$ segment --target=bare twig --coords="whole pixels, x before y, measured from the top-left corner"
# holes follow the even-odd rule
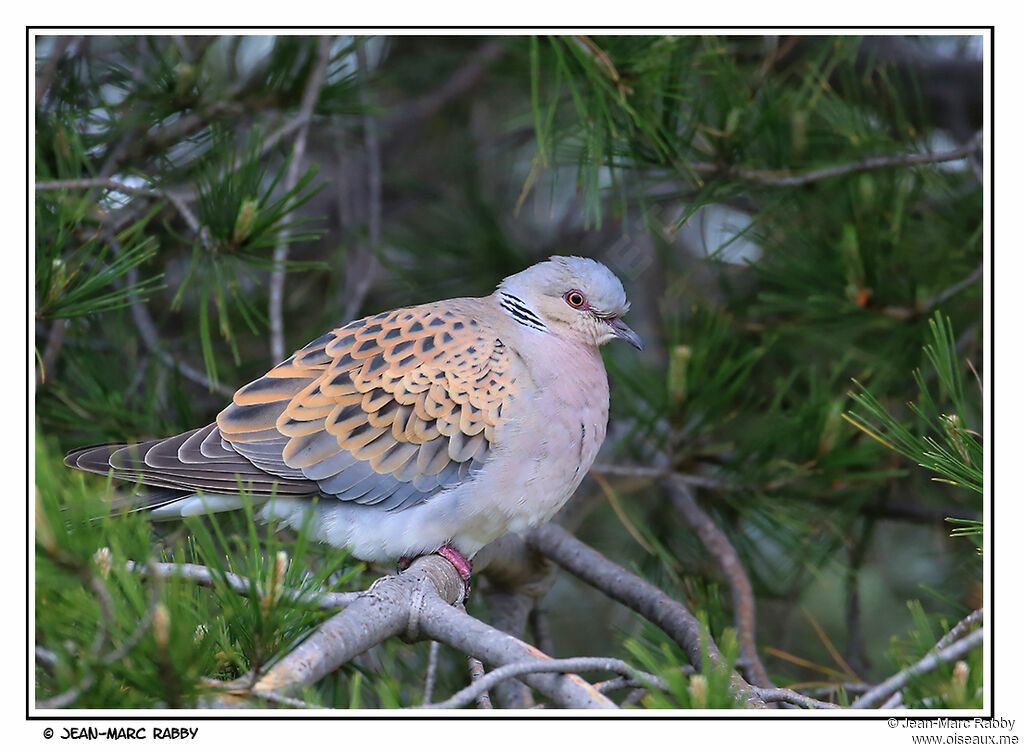
[[[178,211],[189,227],[203,245],[208,249],[211,245],[208,235],[203,230],[198,219],[192,212],[188,205],[186,198],[174,193],[169,192],[165,194],[169,201]]]
[[[133,320],[139,332],[141,340],[148,350],[166,365],[176,370],[184,377],[204,387],[208,390],[229,398],[233,395],[234,390],[228,387],[210,379],[204,374],[196,370],[167,352],[159,342],[159,333],[143,301],[138,299],[130,307]],[[133,286],[138,283],[138,270],[133,267],[126,272],[126,281],[129,286]]]
[[[835,695],[840,689],[844,690],[849,694],[860,694],[869,690],[873,686],[863,683],[837,682],[824,684],[816,683],[801,683],[801,685],[808,685],[808,687],[802,689],[802,694],[813,696],[816,695]],[[795,685],[790,687],[795,690]]]
[[[80,189],[94,189],[98,188],[120,192],[126,195],[151,197],[164,199],[171,203],[203,245],[209,247],[210,242],[198,220],[189,207],[187,203],[195,197],[191,194],[155,189],[151,187],[134,186],[110,177],[95,177],[75,179],[37,182],[34,187],[38,191],[46,191]]]
[[[200,110],[192,112],[163,126],[138,133],[138,138],[130,143],[128,149],[121,155],[121,159],[126,160],[142,159],[149,155],[162,152],[174,144],[204,128],[212,121],[225,115],[241,113],[254,108],[252,102],[244,103],[236,100],[244,85],[244,81],[223,92],[218,99]]]
[[[92,685],[95,679],[91,673],[84,676],[79,684],[70,688],[64,692],[47,700],[37,702],[36,707],[40,709],[51,709],[64,708],[77,700],[80,695],[88,690]]]
[[[769,688],[761,687],[753,687],[752,690],[766,702],[787,702],[805,708],[830,709],[840,709],[840,705],[815,699],[797,692],[791,689],[773,687]]]
[[[862,528],[849,553],[849,562],[847,566],[845,583],[846,595],[846,624],[847,634],[846,661],[852,671],[861,674],[867,672],[868,662],[861,624],[861,604],[859,586],[865,556],[871,540],[874,524],[872,519],[869,517],[864,520]]]
[[[368,246],[366,250],[366,266],[352,284],[346,277],[346,288],[351,290],[348,294],[343,317],[345,321],[355,318],[368,295],[378,268],[377,253],[379,249],[382,219],[382,166],[377,117],[368,113],[363,116],[364,144],[366,157],[368,206]],[[369,75],[369,68],[364,45],[360,44],[356,49],[357,63],[365,86]],[[350,266],[347,273],[352,274],[355,270]]]
[[[529,620],[532,633],[536,644],[540,650],[549,655],[555,655],[555,649],[546,612],[538,602],[531,611]]]
[[[905,320],[917,315],[924,314],[938,306],[951,297],[980,280],[983,274],[984,266],[981,264],[966,277],[939,293],[929,298],[920,304],[913,307],[887,306],[882,310],[887,316],[900,320]]]
[[[44,384],[48,373],[52,372],[59,352],[62,347],[70,322],[68,319],[58,319],[53,323],[48,341],[42,355],[37,381],[37,388]]]
[[[711,518],[697,503],[692,491],[681,482],[669,482],[666,487],[675,506],[698,536],[706,549],[714,556],[728,579],[735,611],[734,618],[741,655],[748,665],[747,673],[753,683],[760,687],[774,687],[758,655],[756,643],[755,600],[752,586],[735,549],[724,533],[716,526]]]
[[[287,194],[297,186],[308,133],[308,126],[325,81],[333,37],[321,36],[318,41],[316,63],[307,82],[300,108],[299,117],[305,121],[299,126],[286,173],[283,189]],[[273,363],[283,361],[285,354],[283,320],[283,302],[285,275],[285,264],[289,251],[289,232],[285,227],[281,232],[280,240],[273,253],[274,268],[271,273],[269,290],[270,346]]]
[[[820,180],[852,173],[896,167],[911,166],[947,162],[967,158],[979,148],[983,141],[983,134],[980,130],[969,142],[955,149],[943,152],[870,157],[859,161],[798,173],[787,170],[764,170],[729,166],[703,162],[692,162],[687,164],[687,168],[703,176],[721,176],[738,178],[761,185],[790,187],[804,185]]]
[[[878,708],[885,709],[892,709],[905,708],[902,702],[902,691],[897,691],[886,701]]]
[[[35,654],[35,660],[41,664],[44,667],[51,671],[56,666],[58,659],[56,653],[41,646],[36,645],[34,650]]]
[[[935,296],[927,300],[924,306],[924,310],[930,310],[982,278],[984,266],[980,264],[973,272],[966,277]]]
[[[648,691],[649,687],[652,683],[650,679],[642,680],[635,677],[621,676],[594,684],[594,687],[603,693],[609,693],[621,689],[634,688],[621,705],[624,706],[639,701]],[[678,673],[691,676],[697,672],[691,665],[683,665],[678,668]],[[667,689],[661,686],[660,681],[655,681],[654,685],[660,689]]]
[[[603,474],[640,477],[654,480],[669,478],[683,485],[719,489],[726,486],[723,482],[712,477],[674,472],[669,469],[655,467],[622,465],[600,463],[596,463],[591,467],[592,471]]]
[[[475,695],[478,709],[488,710],[493,709],[493,705],[490,699],[489,693],[486,686],[479,690],[479,686],[485,675],[483,663],[479,660],[472,656],[468,656],[468,664],[470,672],[471,686],[466,690],[472,690],[478,688]],[[450,706],[454,708],[459,706]]]
[[[935,649],[941,650],[960,638],[969,630],[977,624],[982,623],[984,616],[984,610],[979,608],[968,615],[959,622],[936,643]]]
[[[180,563],[152,562],[140,565],[132,561],[127,561],[127,568],[144,576],[154,576],[158,578],[180,577],[201,586],[212,587],[218,585],[219,579],[208,567],[196,564]],[[281,590],[294,599],[296,603],[308,604],[321,609],[335,609],[347,607],[357,600],[364,592],[304,592],[288,589]],[[223,572],[223,580],[232,590],[243,595],[249,595],[253,590],[253,585],[248,579],[230,572]],[[257,596],[263,597],[263,591],[256,585]]]
[[[430,703],[432,699],[436,678],[440,645],[437,641],[430,641],[427,669],[425,681],[423,703]]]
[[[92,658],[98,658],[109,637],[110,627],[114,621],[114,601],[103,579],[95,575],[90,574],[88,578],[89,586],[97,596],[100,603],[101,618],[90,651]]]
[[[686,474],[656,467],[595,463],[592,467],[593,471],[604,474],[644,478],[652,480],[667,479],[688,486],[727,491],[732,490],[774,490],[794,480],[796,477],[785,477],[758,485],[745,485],[735,484],[712,477],[695,474]],[[928,523],[942,523],[943,518],[971,512],[960,509],[947,509],[918,506],[895,502],[866,505],[863,512],[882,518]],[[577,502],[566,507],[571,510],[580,503]],[[971,518],[971,515],[957,517]]]
[[[850,708],[871,708],[905,686],[909,680],[916,676],[933,670],[942,664],[958,659],[965,654],[983,643],[984,630],[983,626],[947,647],[931,651],[919,661],[894,675],[865,693],[852,704]]]
[[[111,664],[121,660],[133,649],[138,645],[154,623],[157,607],[160,603],[161,587],[159,581],[153,587],[147,609],[143,617],[129,636],[120,646],[103,657],[102,663]]]
[[[497,38],[484,43],[471,54],[469,62],[454,72],[440,87],[402,107],[397,113],[387,119],[385,124],[390,130],[408,124],[416,124],[436,114],[451,101],[463,95],[477,85],[489,68],[504,52],[504,43]]]
[[[499,630],[520,639],[524,636],[530,612],[536,602],[531,596],[517,590],[493,589],[485,592],[485,597],[490,613],[490,624]],[[532,702],[530,691],[524,684],[517,680],[510,679],[496,684],[494,692],[498,705],[502,708],[528,708]]]
[[[418,708],[437,709],[448,709],[460,707],[475,699],[479,695],[509,679],[521,675],[553,672],[567,674],[585,671],[611,671],[654,685],[663,690],[668,687],[660,678],[637,670],[622,660],[602,657],[577,657],[565,659],[534,659],[505,665],[491,671],[444,702],[422,706]]]

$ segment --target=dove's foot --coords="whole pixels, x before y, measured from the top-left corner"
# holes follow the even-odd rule
[[[465,591],[467,598],[470,592],[470,578],[472,570],[472,563],[457,550],[449,545],[444,545],[438,549],[436,554],[439,554],[450,562],[462,576],[465,587]]]
[[[453,565],[462,577],[464,582],[466,597],[470,592],[470,579],[472,568],[472,563],[456,549],[448,545],[444,545],[435,552],[443,557]],[[407,569],[411,564],[415,558],[408,556],[404,556],[398,559],[397,569],[399,573]]]

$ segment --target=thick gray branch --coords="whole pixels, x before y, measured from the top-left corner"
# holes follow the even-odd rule
[[[324,623],[308,638],[261,677],[253,687],[253,692],[278,691],[314,683],[351,659],[390,637],[407,634],[415,641],[417,633],[416,619],[420,602],[428,598],[435,600],[447,608],[463,596],[464,584],[456,569],[441,556],[429,555],[416,560],[401,574],[380,579],[347,608]]]
[[[401,574],[380,579],[347,608],[324,623],[308,638],[261,677],[247,692],[243,686],[237,686],[239,690],[258,696],[314,683],[349,660],[390,637],[401,636],[411,641],[426,638],[448,644],[493,666],[531,659],[549,659],[542,652],[477,620],[452,606],[463,597],[464,583],[454,567],[440,556],[429,555],[417,559]],[[524,679],[530,686],[549,697],[559,706],[575,708],[613,708],[614,704],[576,675],[536,674]]]
[[[724,666],[725,660],[713,640],[703,635],[700,623],[685,606],[654,586],[609,560],[556,525],[547,524],[530,532],[526,538],[528,544],[577,577],[640,614],[663,630],[685,650],[692,664],[697,668],[701,668],[705,648],[711,663]],[[764,703],[739,674],[734,674],[732,679],[738,693],[753,707],[764,708]]]

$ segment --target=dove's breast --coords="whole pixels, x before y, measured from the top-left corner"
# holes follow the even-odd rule
[[[608,384],[604,366],[597,349],[548,335],[546,341],[532,342],[530,359],[518,358],[515,394],[507,405],[502,426],[497,430],[493,454],[478,476],[459,490],[460,514],[466,522],[453,542],[457,548],[480,546],[508,531],[521,531],[548,521],[573,494],[594,461],[606,435],[608,412]]]

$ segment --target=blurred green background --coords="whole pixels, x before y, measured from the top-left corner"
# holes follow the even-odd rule
[[[55,658],[36,667],[39,701],[84,685],[70,706],[197,705],[199,677],[232,677],[264,662],[317,619],[306,614],[271,616],[223,604],[226,592],[111,578],[116,627],[97,650],[96,549],[109,548],[116,559],[235,560],[258,577],[283,543],[298,570],[347,572],[329,582],[341,591],[373,580],[358,562],[249,529],[243,514],[217,520],[225,535],[199,545],[180,524],[154,527],[139,516],[92,523],[104,479],[71,475],[59,461],[67,449],[91,443],[145,439],[208,424],[238,388],[273,365],[269,293],[274,268],[286,268],[280,300],[285,354],[354,317],[439,298],[488,294],[500,279],[554,253],[597,257],[621,277],[633,305],[628,320],[648,344],[643,354],[614,344],[604,350],[612,388],[609,435],[599,460],[601,480],[587,479],[573,502],[588,510],[576,533],[582,540],[705,614],[716,637],[733,622],[726,578],[655,480],[615,472],[616,467],[643,466],[695,477],[697,500],[733,543],[756,591],[758,652],[777,684],[876,682],[920,656],[948,626],[982,605],[982,557],[976,537],[951,537],[953,518],[981,521],[981,495],[929,463],[927,438],[980,475],[982,338],[981,38],[938,36],[370,36],[36,37],[35,246],[37,519],[56,536],[37,542],[36,639]],[[602,654],[666,665],[677,657],[663,635],[602,595],[562,574],[544,602],[558,656]],[[319,705],[398,706],[420,702],[427,646],[393,643],[380,647],[307,693]],[[947,705],[980,706],[980,695],[951,693],[952,666],[916,697],[943,695]],[[443,651],[438,696],[466,682],[463,658]],[[889,444],[898,424],[907,431],[906,457],[843,418],[857,410]],[[168,651],[179,655],[171,687],[153,667]],[[152,626],[159,604],[176,626],[167,633]],[[108,651],[138,635],[138,644],[118,661]],[[945,374],[924,355],[929,343],[939,347]],[[954,335],[945,350],[928,324]],[[980,685],[980,657],[972,658],[971,686]],[[481,597],[469,611],[487,619],[487,600]],[[850,398],[870,391],[874,411]]]

